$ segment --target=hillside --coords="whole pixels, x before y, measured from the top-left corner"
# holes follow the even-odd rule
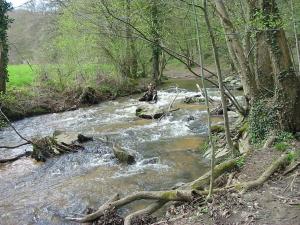
[[[41,52],[46,43],[49,38],[49,25],[51,21],[51,16],[43,13],[32,12],[25,10],[17,10],[10,13],[10,18],[15,19],[8,32],[8,37],[10,44],[10,53],[9,51],[10,59],[10,64],[18,64],[22,63],[26,60],[33,64],[42,62],[42,56]]]

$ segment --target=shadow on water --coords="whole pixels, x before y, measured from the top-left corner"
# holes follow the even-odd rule
[[[51,159],[44,164],[35,162],[29,158],[24,158],[13,163],[0,166],[0,204],[1,224],[72,224],[62,218],[82,212],[88,207],[98,207],[112,195],[116,193],[130,193],[141,190],[157,190],[169,188],[180,182],[188,182],[204,173],[208,168],[208,164],[197,152],[198,146],[204,141],[206,133],[206,114],[202,105],[185,105],[181,103],[183,98],[197,94],[185,85],[180,89],[176,104],[182,109],[160,121],[136,119],[135,112],[137,107],[144,104],[137,101],[137,97],[125,98],[115,101],[106,102],[92,107],[64,113],[46,115],[25,119],[14,124],[19,131],[28,138],[49,135],[56,130],[62,130],[68,132],[78,132],[98,138],[107,135],[113,140],[134,152],[138,162],[130,166],[119,164],[114,157],[111,147],[100,141],[96,141],[88,143],[85,150]],[[159,92],[158,106],[168,106],[177,94],[174,89],[165,89]],[[19,143],[19,138],[8,128],[0,131],[1,144],[12,145]],[[7,157],[23,151],[27,148],[1,151],[0,157]],[[190,115],[196,119],[192,121],[186,120]],[[215,89],[210,89],[211,94],[215,93]],[[197,129],[189,128],[194,125]]]

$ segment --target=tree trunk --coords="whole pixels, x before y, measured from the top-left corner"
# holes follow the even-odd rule
[[[275,85],[276,86],[275,91],[274,105],[277,112],[280,129],[287,131],[300,131],[300,82],[294,70],[291,58],[291,53],[289,49],[285,33],[279,22],[281,21],[278,8],[275,0],[263,0],[263,6],[262,6],[265,19],[264,23],[267,24],[268,31],[267,32],[267,41],[274,75]],[[275,28],[273,24],[278,24]]]
[[[216,44],[215,37],[211,26],[210,23],[207,10],[207,2],[208,1],[204,0],[204,14],[205,20],[208,30],[213,50],[215,65],[217,69],[217,73],[219,86],[220,96],[221,94],[221,100],[222,104],[224,121],[225,133],[227,145],[233,156],[235,155],[233,143],[230,135],[229,122],[228,114],[226,96],[225,98],[225,93],[223,85],[223,81],[220,63],[219,58],[218,48]]]
[[[236,30],[229,17],[229,15],[225,7],[223,0],[215,0],[215,5],[225,32],[226,34],[226,41],[228,46],[229,52],[231,52],[236,55],[236,60],[237,60],[236,64],[239,64],[241,71],[241,79],[244,90],[245,96],[249,99],[254,98],[257,94],[257,88],[254,75],[251,71],[249,64],[244,53],[244,49],[243,48],[238,34]]]
[[[211,119],[209,103],[209,99],[207,91],[205,82],[204,82],[203,55],[201,42],[200,33],[200,28],[198,19],[195,6],[195,0],[193,0],[192,5],[193,3],[193,7],[196,26],[197,42],[198,51],[201,68],[201,79],[205,97],[205,101],[208,117],[208,130],[209,140],[211,147],[211,169],[210,184],[208,198],[209,196],[210,198],[213,193],[214,176],[215,158],[215,147],[211,130],[211,123],[212,125]],[[197,83],[197,87],[199,90],[199,92],[202,92],[200,88]]]
[[[161,48],[160,47],[160,27],[161,27],[159,19],[159,6],[157,0],[152,0],[151,5],[151,12],[153,25],[152,26],[152,32],[154,43],[152,46],[152,77],[155,83],[159,83],[160,63]]]
[[[267,39],[267,35],[265,31],[261,31],[256,34],[256,80],[258,88],[261,93],[270,93],[272,96],[274,93],[274,77],[270,55],[268,49]]]
[[[3,49],[3,47],[1,41],[0,44],[0,93],[5,93],[6,91],[6,74],[4,66]]]
[[[297,32],[297,23],[295,19],[294,7],[294,3],[293,0],[291,0],[292,18],[293,16],[293,25],[295,40],[296,48],[298,63],[298,72],[300,76],[300,49],[298,37]]]
[[[127,19],[126,30],[126,57],[125,62],[127,62],[127,65],[125,65],[126,69],[126,72],[127,76],[133,77],[136,78],[137,76],[138,65],[137,58],[137,53],[135,45],[135,42],[132,33],[132,31],[131,27],[127,24],[132,24],[131,23],[130,19],[131,17],[131,0],[126,0],[125,5],[126,3],[126,15]]]

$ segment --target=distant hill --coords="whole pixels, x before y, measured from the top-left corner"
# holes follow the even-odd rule
[[[8,37],[10,44],[10,53],[9,51],[10,64],[19,64],[24,63],[27,59],[30,63],[34,64],[43,62],[43,49],[45,45],[49,39],[49,32],[51,21],[52,16],[51,15],[39,12],[33,12],[25,10],[15,10],[9,14],[14,21],[11,26],[8,32]]]

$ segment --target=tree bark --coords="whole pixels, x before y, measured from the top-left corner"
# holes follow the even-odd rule
[[[205,20],[208,30],[213,50],[215,65],[217,69],[217,73],[219,86],[219,90],[220,92],[222,105],[223,111],[224,125],[225,129],[225,133],[227,145],[230,151],[232,152],[232,156],[236,155],[235,154],[233,143],[230,134],[229,121],[228,114],[227,101],[225,95],[225,91],[223,85],[223,80],[220,63],[219,58],[218,48],[216,44],[215,37],[211,26],[210,23],[207,10],[207,2],[208,1],[204,0],[204,14]]]
[[[152,32],[154,44],[153,42],[152,47],[152,76],[153,80],[155,83],[159,83],[160,65],[161,48],[160,47],[160,26],[161,28],[159,17],[158,0],[152,0],[151,3],[151,12],[153,25],[152,26]]]
[[[135,45],[135,42],[132,34],[132,30],[130,26],[127,24],[132,24],[131,23],[130,17],[131,19],[131,0],[126,0],[125,5],[126,3],[126,15],[127,19],[126,30],[126,57],[125,62],[127,62],[127,65],[125,65],[126,69],[126,72],[127,76],[133,77],[136,78],[137,76],[138,65],[137,58],[137,53]]]
[[[6,74],[4,66],[3,50],[3,46],[0,40],[0,93],[5,93],[6,91]]]
[[[291,57],[291,53],[288,44],[285,33],[280,24],[281,19],[280,17],[278,8],[275,0],[263,0],[263,4],[262,7],[265,18],[264,24],[267,24],[267,42],[273,69],[275,83],[276,89],[275,87],[274,104],[278,116],[279,128],[283,130],[292,132],[296,131],[300,131],[300,82],[295,73]],[[273,24],[276,24],[275,28]]]
[[[200,61],[201,69],[201,76],[202,84],[204,92],[205,102],[207,111],[208,121],[208,130],[209,140],[211,148],[211,169],[210,180],[209,196],[210,198],[213,193],[214,176],[215,158],[215,147],[212,135],[211,128],[211,123],[212,125],[209,103],[209,99],[207,91],[205,81],[204,83],[203,56],[202,47],[201,43],[200,34],[200,27],[196,11],[195,4],[195,0],[193,0],[192,5],[193,3],[193,7],[196,26],[197,42],[198,52]],[[197,83],[197,87],[201,93],[201,89]]]
[[[298,72],[300,76],[300,49],[298,36],[297,31],[297,23],[295,19],[294,6],[294,2],[295,1],[291,0],[291,6],[293,21],[293,25],[295,40],[296,49],[298,62]]]

